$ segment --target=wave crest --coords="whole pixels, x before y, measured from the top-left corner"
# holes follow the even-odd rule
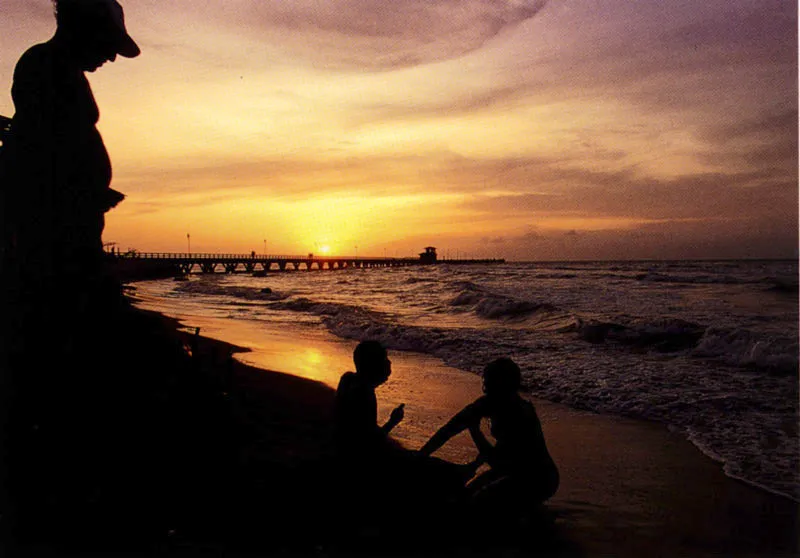
[[[272,301],[283,300],[289,296],[284,293],[278,292],[268,288],[259,288],[239,286],[229,286],[221,285],[215,281],[189,281],[180,284],[176,289],[177,291],[188,294],[194,294],[208,296],[224,296],[251,301]]]
[[[595,322],[581,323],[577,331],[579,338],[592,343],[610,342],[654,349],[660,352],[675,352],[695,347],[706,329],[698,324],[675,318],[662,318],[657,320],[645,322],[637,322],[627,325],[605,322]]]
[[[696,357],[720,359],[727,364],[736,366],[759,369],[779,375],[790,375],[798,373],[798,344],[796,340],[769,338],[757,335],[747,329],[713,327],[708,329],[698,345],[691,354]]]
[[[510,297],[494,293],[470,282],[460,282],[455,284],[462,289],[449,303],[449,307],[459,307],[463,312],[465,307],[479,317],[487,320],[510,321],[522,321],[532,318],[535,314],[539,322],[544,318],[569,318],[568,314],[557,307],[546,302],[538,302]]]

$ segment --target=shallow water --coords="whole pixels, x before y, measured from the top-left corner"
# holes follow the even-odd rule
[[[315,354],[279,354],[281,335],[293,341],[306,335],[312,348],[314,337],[326,331],[346,340],[379,339],[392,349],[432,355],[465,372],[478,372],[490,359],[509,355],[523,367],[527,389],[536,396],[596,412],[659,421],[681,433],[708,455],[723,462],[727,474],[800,500],[798,433],[798,314],[797,261],[728,261],[724,262],[602,262],[515,264],[487,266],[423,266],[389,269],[277,272],[261,278],[244,275],[193,276],[186,283],[167,280],[136,283],[142,303],[169,315],[212,320],[215,328],[245,330],[248,347],[267,346],[284,362],[291,358],[295,369],[318,374],[321,381],[332,384],[348,363],[349,344],[334,361],[323,364]]]

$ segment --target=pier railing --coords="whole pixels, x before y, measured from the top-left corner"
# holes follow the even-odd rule
[[[188,253],[146,252],[114,252],[114,256],[120,258],[134,259],[167,260],[185,259],[198,260],[235,260],[239,261],[252,260],[257,261],[268,260],[301,261],[310,260],[335,261],[339,260],[378,261],[412,261],[419,264],[419,259],[411,257],[404,258],[394,257],[335,256],[331,256],[311,254],[303,255],[244,254],[240,253]]]
[[[419,258],[352,256],[334,256],[309,254],[303,255],[283,255],[227,253],[193,253],[141,252],[136,251],[120,252],[108,252],[122,278],[137,279],[176,276],[185,276],[194,272],[207,273],[234,273],[245,272],[253,274],[264,274],[281,271],[362,269],[437,264],[486,264],[503,263],[504,260],[455,260],[425,261]]]

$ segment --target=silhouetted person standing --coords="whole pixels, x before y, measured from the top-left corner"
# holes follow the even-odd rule
[[[111,188],[111,164],[97,126],[99,111],[85,73],[94,71],[117,56],[136,57],[141,51],[125,30],[122,7],[114,0],[55,0],[57,31],[49,41],[34,46],[24,53],[15,68],[12,96],[16,110],[5,155],[7,170],[2,188],[6,255],[19,274],[23,288],[52,289],[55,282],[76,281],[99,274],[103,255],[101,235],[104,225],[104,214],[125,197]]]
[[[467,428],[479,452],[479,459],[489,464],[490,468],[472,481],[467,487],[477,504],[493,507],[510,507],[533,505],[545,501],[555,493],[559,484],[559,474],[547,448],[539,419],[532,403],[522,398],[518,393],[521,382],[520,368],[510,358],[500,358],[487,365],[483,374],[483,389],[485,394],[467,406],[436,432],[420,450],[422,455],[430,455],[455,435]],[[483,418],[489,418],[491,433],[497,442],[493,445],[489,442],[481,430],[480,425]]]
[[[100,427],[109,419],[95,409],[104,396],[98,382],[108,364],[98,352],[115,328],[100,309],[119,300],[119,290],[104,277],[102,243],[104,214],[125,196],[111,189],[111,164],[97,126],[99,112],[86,75],[117,56],[136,57],[141,51],[126,31],[122,9],[115,0],[54,0],[57,28],[53,38],[24,52],[15,69],[11,94],[16,108],[8,137],[4,139],[0,180],[0,317],[2,321],[0,359],[3,425],[3,476],[4,491],[0,513],[4,530],[10,516],[31,533],[47,531],[77,509],[75,502],[89,491],[83,489],[102,453]]]

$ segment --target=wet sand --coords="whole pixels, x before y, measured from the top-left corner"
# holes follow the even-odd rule
[[[350,369],[354,341],[340,340],[321,331],[265,336],[257,324],[222,330],[211,320],[185,318],[182,324],[153,312],[126,309],[113,317],[113,325],[90,343],[102,358],[91,383],[77,376],[59,385],[81,397],[83,429],[70,447],[56,439],[26,460],[42,466],[42,473],[19,471],[27,488],[48,509],[28,508],[21,536],[8,537],[9,556],[270,556],[619,556],[789,556],[797,554],[797,504],[731,479],[688,442],[659,425],[592,414],[536,400],[548,444],[561,473],[561,489],[547,505],[547,513],[505,526],[504,533],[456,514],[444,518],[409,495],[373,490],[365,522],[356,519],[352,494],[332,459],[331,426],[334,387],[341,373]],[[406,403],[406,418],[394,433],[401,444],[415,450],[455,412],[480,393],[479,377],[447,367],[433,357],[392,351],[393,376],[378,392],[382,420],[397,403]],[[466,463],[476,452],[465,434],[440,449],[438,457]],[[54,401],[63,401],[63,408],[46,417],[55,429],[77,409],[72,399],[57,391]],[[39,491],[40,479],[49,477],[48,492]],[[28,395],[38,399],[45,383]],[[76,474],[85,488],[74,489]],[[43,463],[36,455],[54,455]],[[7,536],[5,517],[0,525]]]
[[[571,543],[568,554],[628,556],[654,555],[663,556],[789,556],[797,554],[798,504],[725,476],[720,466],[679,435],[668,431],[663,425],[601,415],[535,399],[549,448],[561,472],[561,488],[547,506],[555,514],[557,531]],[[351,355],[356,342],[333,337],[324,332],[310,332],[302,338],[276,334],[266,340],[255,323],[221,331],[211,320],[201,323],[190,319],[185,325],[202,326],[202,333],[254,350],[236,353],[236,359],[248,365],[238,367],[238,382],[243,389],[257,389],[263,398],[295,402],[294,412],[281,420],[304,422],[304,408],[324,406],[341,373],[352,368]],[[406,403],[406,418],[392,433],[406,448],[416,449],[449,417],[480,394],[480,378],[445,366],[437,359],[418,354],[392,351],[393,375],[378,391],[380,421],[399,403]],[[467,462],[476,453],[467,436],[462,434],[439,451],[437,456],[456,462]],[[294,382],[268,370],[305,377],[320,383]]]

